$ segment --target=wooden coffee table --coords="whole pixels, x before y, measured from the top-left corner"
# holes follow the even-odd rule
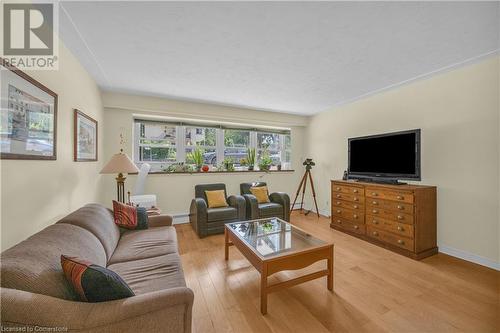
[[[225,259],[228,260],[229,254],[229,247],[233,245],[244,255],[261,274],[261,314],[267,314],[267,294],[305,282],[322,277],[327,275],[327,290],[333,290],[333,262],[334,258],[333,251],[334,247],[333,243],[327,243],[314,237],[302,230],[278,218],[269,218],[250,221],[229,223],[225,225]],[[326,260],[327,268],[322,270],[279,283],[268,285],[267,278],[273,274],[280,271],[301,269],[321,260]]]

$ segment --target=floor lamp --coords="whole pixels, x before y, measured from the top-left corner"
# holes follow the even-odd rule
[[[119,173],[116,179],[117,183],[117,195],[118,201],[125,203],[125,193],[124,184],[126,177],[123,176],[124,173],[136,173],[140,170],[136,166],[131,160],[128,155],[124,153],[121,148],[120,153],[114,154],[110,161],[106,164],[100,172],[102,174],[114,174]]]

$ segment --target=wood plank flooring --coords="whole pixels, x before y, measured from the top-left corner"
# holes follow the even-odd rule
[[[292,223],[304,229],[317,237],[335,243],[334,278],[334,292],[328,292],[325,277],[268,295],[268,314],[263,317],[260,313],[259,289],[260,275],[235,247],[230,247],[229,262],[224,261],[224,235],[217,235],[199,239],[189,224],[176,225],[181,256],[188,286],[194,291],[193,332],[428,332],[500,332],[500,311],[499,302],[500,272],[442,254],[436,255],[420,261],[412,260],[329,228],[329,219],[293,213]],[[322,261],[297,272],[281,272],[271,277],[269,281],[273,283],[294,277],[299,273],[314,272],[325,265]]]

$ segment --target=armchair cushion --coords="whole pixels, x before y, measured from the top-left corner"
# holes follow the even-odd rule
[[[262,203],[266,203],[270,202],[269,197],[267,186],[258,186],[256,187],[252,187],[250,188],[250,192],[256,197],[259,204]]]
[[[238,218],[238,211],[236,208],[232,207],[223,207],[219,208],[208,208],[207,211],[208,218],[208,222],[217,221],[228,220],[232,220]]]
[[[269,203],[263,203],[258,205],[261,217],[269,217],[273,216],[279,217],[283,216],[283,206],[277,203],[273,203],[271,202]]]
[[[206,190],[205,193],[207,199],[208,207],[210,208],[227,207],[228,205],[226,200],[225,191],[223,190],[214,190],[210,191]]]

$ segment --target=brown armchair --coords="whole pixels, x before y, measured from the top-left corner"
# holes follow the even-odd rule
[[[267,186],[266,182],[258,182],[254,183],[240,183],[240,192],[245,199],[246,205],[246,219],[256,219],[270,217],[277,217],[290,222],[290,199],[287,193],[281,192],[276,192],[269,195],[270,203],[263,203],[259,204],[255,196],[251,193],[250,188],[253,187]]]
[[[224,233],[224,224],[227,223],[245,220],[245,199],[239,195],[232,195],[228,197],[225,184],[218,183],[220,184],[211,184],[195,185],[195,197],[191,202],[189,218],[193,228],[200,238],[213,234]],[[215,190],[224,190],[225,196],[229,207],[213,208],[208,208],[208,205],[205,191],[212,191]]]

